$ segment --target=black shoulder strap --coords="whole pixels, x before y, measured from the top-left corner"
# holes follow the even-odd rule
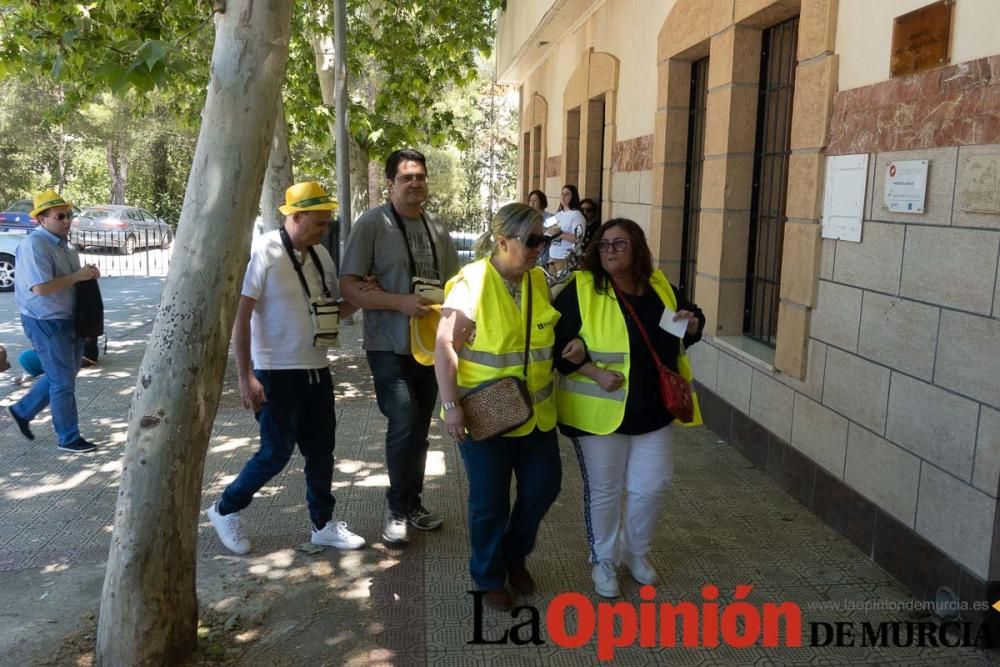
[[[389,206],[396,224],[402,234],[407,251],[411,279],[417,276],[415,261],[402,218],[390,201]],[[439,280],[443,280],[440,269],[436,251],[436,246],[425,216],[422,211],[420,217],[427,235],[431,250],[433,266]]]
[[[523,372],[526,382],[528,378],[528,370],[530,350],[530,343],[532,324],[532,298],[533,290],[531,270],[526,271],[527,279],[527,315],[526,332],[525,336],[526,340],[524,359]]]
[[[292,263],[307,297],[311,298],[311,293],[303,273],[301,264],[296,257],[288,232],[282,226],[279,231],[282,243]],[[325,271],[319,257],[314,248],[310,246],[309,251],[311,257],[319,272],[324,293],[325,298],[332,298],[328,285],[326,281]]]

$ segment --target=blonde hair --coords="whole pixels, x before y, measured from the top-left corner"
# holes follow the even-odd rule
[[[541,213],[537,210],[525,204],[517,203],[511,203],[500,208],[491,220],[490,230],[481,235],[476,241],[473,247],[474,255],[478,259],[495,255],[497,248],[496,240],[500,237],[520,238],[529,233],[534,226],[543,220]]]

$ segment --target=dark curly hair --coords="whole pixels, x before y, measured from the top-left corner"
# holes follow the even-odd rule
[[[630,239],[633,254],[632,271],[634,281],[636,285],[643,286],[647,285],[653,272],[652,257],[642,228],[632,220],[624,218],[613,218],[603,223],[598,229],[591,240],[583,260],[583,268],[594,275],[596,288],[601,292],[606,292],[610,284],[610,276],[604,269],[601,264],[598,244],[608,229],[620,226]]]

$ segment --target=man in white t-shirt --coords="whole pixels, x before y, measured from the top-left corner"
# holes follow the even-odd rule
[[[255,240],[243,284],[233,332],[233,341],[243,406],[253,410],[260,427],[260,448],[207,513],[223,544],[234,553],[246,554],[251,545],[241,530],[239,512],[250,504],[254,494],[286,466],[297,444],[305,460],[308,509],[313,526],[311,543],[343,549],[356,549],[364,546],[366,540],[350,531],[345,522],[332,520],[335,500],[331,492],[336,423],[332,380],[327,361],[327,349],[336,337],[336,318],[323,314],[339,308],[340,317],[347,317],[357,309],[341,299],[334,262],[320,241],[326,235],[336,203],[317,182],[296,183],[286,191],[286,204],[278,209],[286,216],[283,228],[263,234]]]

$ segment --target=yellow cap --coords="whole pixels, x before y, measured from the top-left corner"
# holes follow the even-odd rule
[[[286,204],[279,207],[279,211],[286,216],[301,211],[324,210],[336,210],[339,206],[338,202],[330,196],[318,182],[301,182],[293,185],[286,190]]]
[[[441,304],[433,304],[428,306],[432,311],[421,318],[410,317],[410,333],[411,353],[415,360],[422,365],[433,366],[437,330],[441,317]]]
[[[65,200],[53,190],[50,189],[35,195],[33,200],[34,208],[30,213],[30,217],[35,217],[39,214],[50,208],[61,206],[72,206],[71,202]]]

